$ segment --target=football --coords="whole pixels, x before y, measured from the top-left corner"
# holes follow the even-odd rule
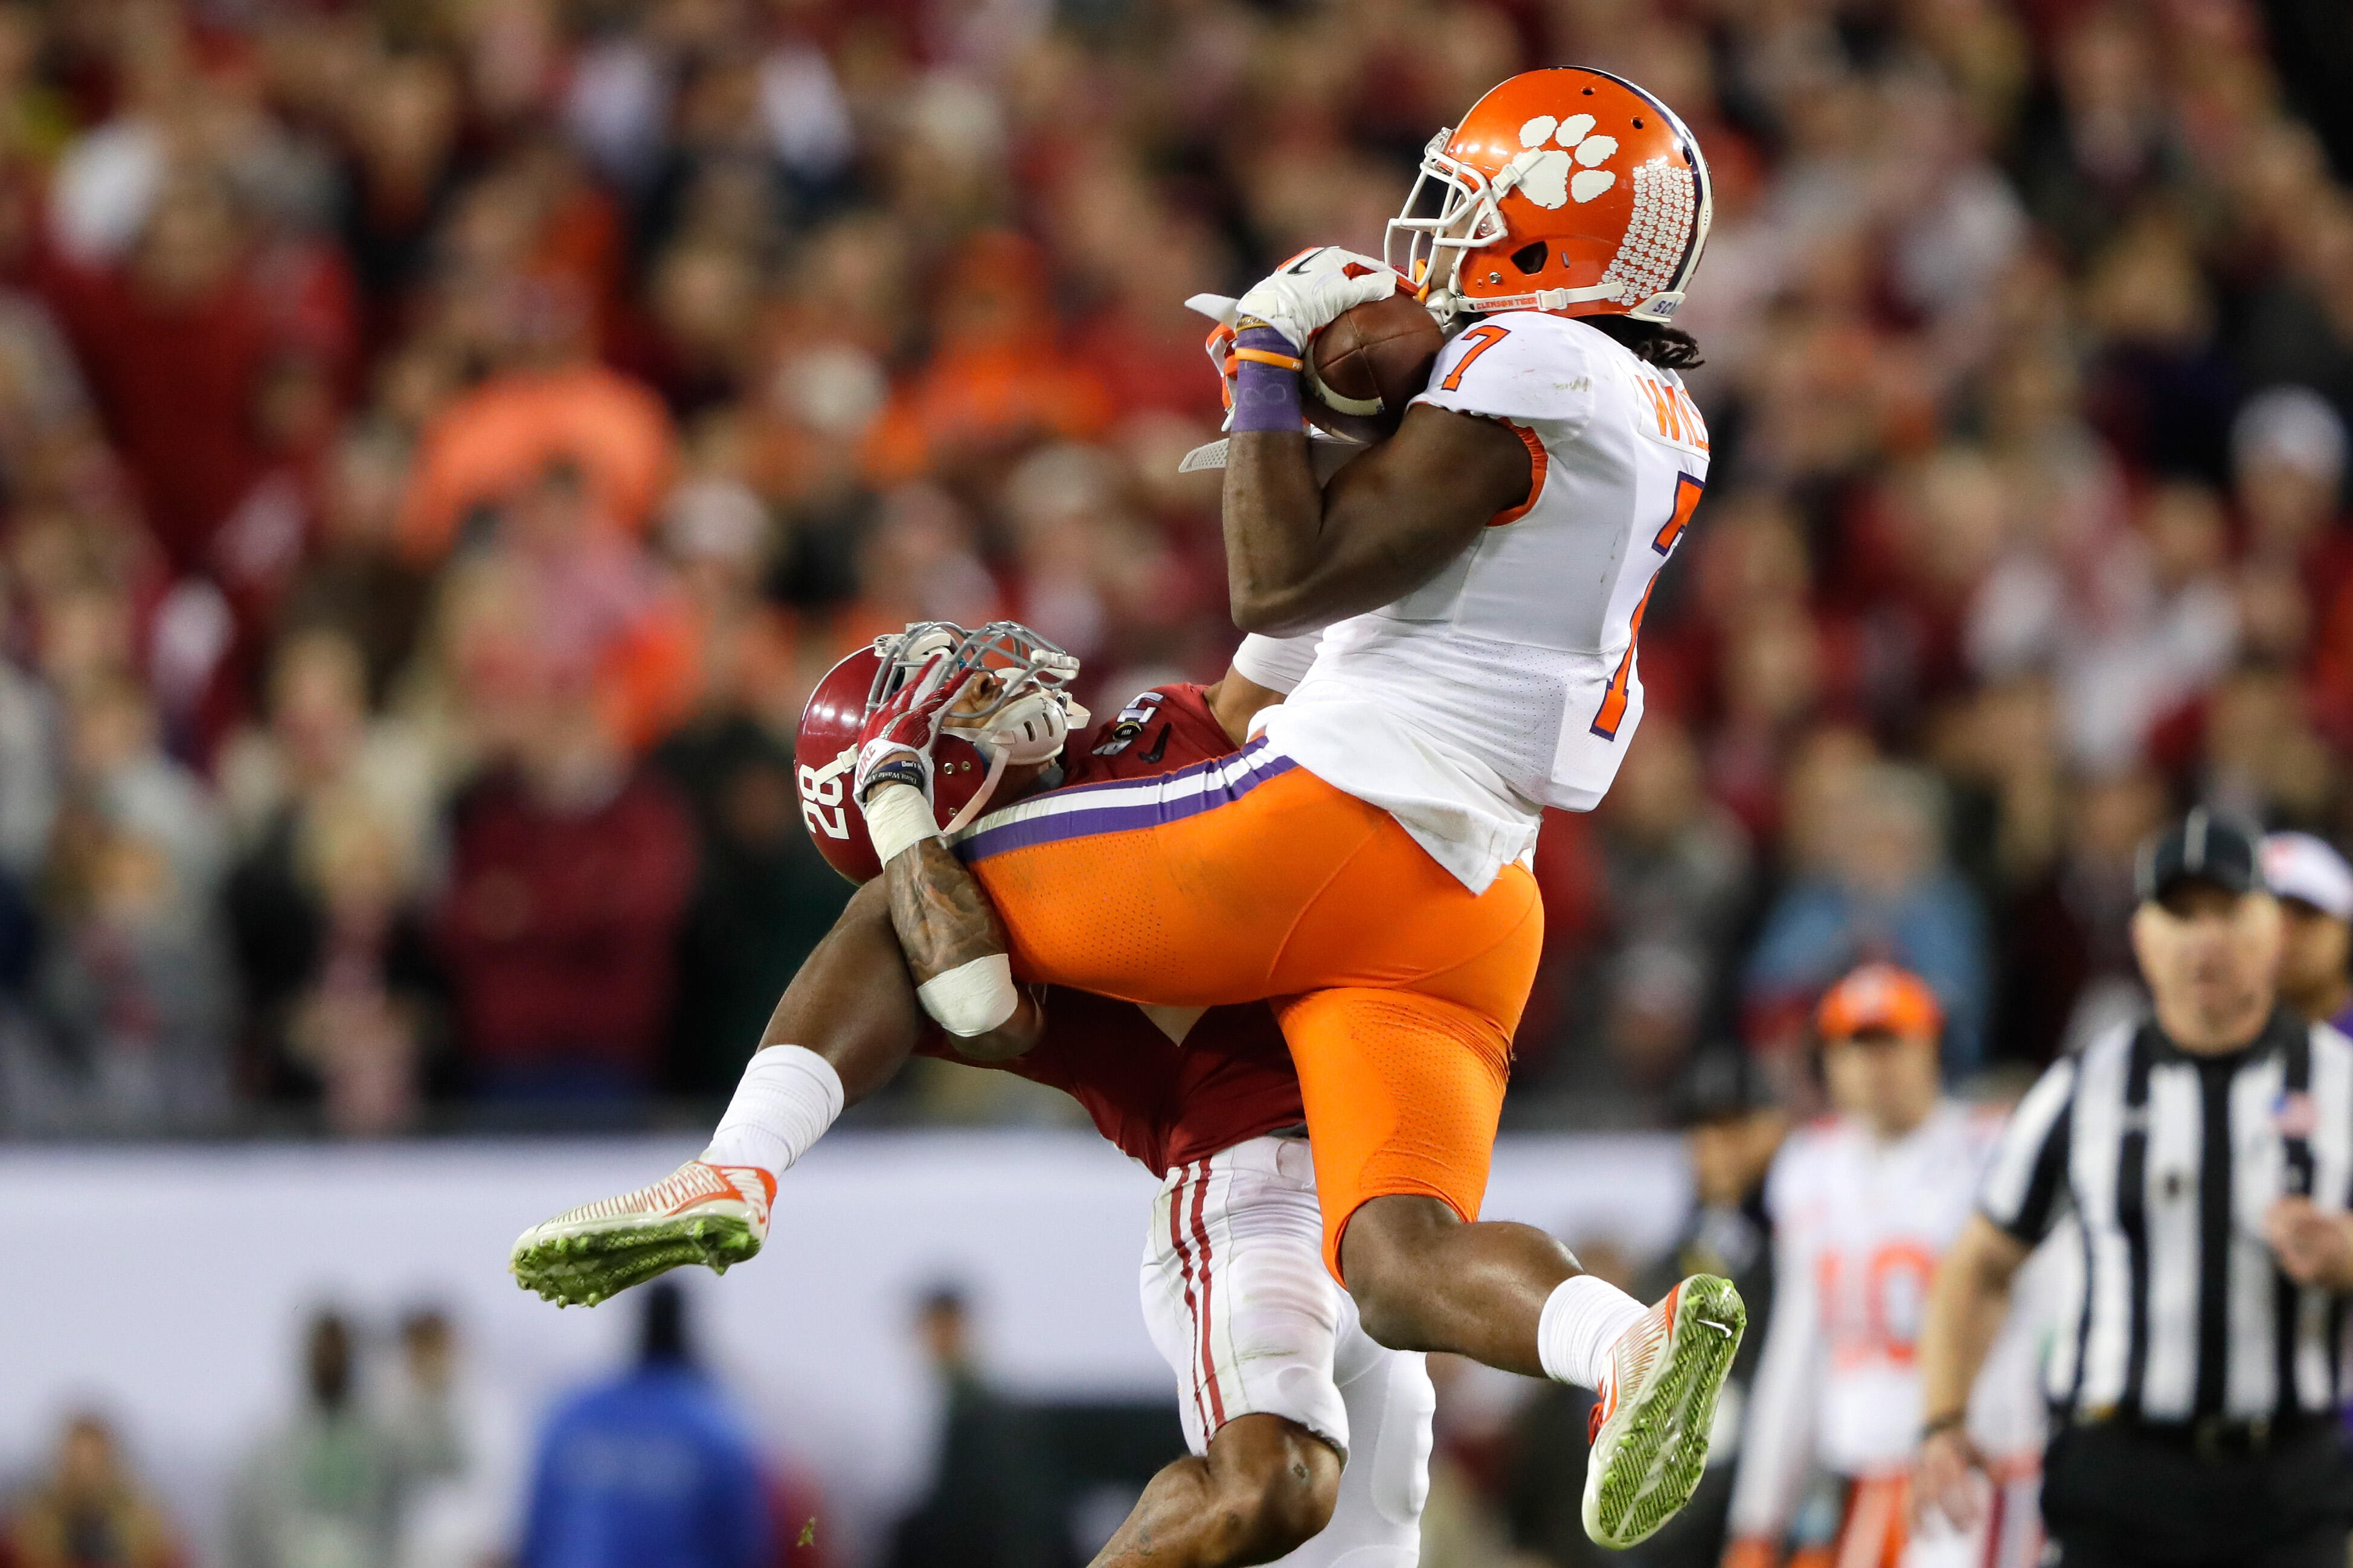
[[[1355,440],[1377,441],[1394,433],[1410,399],[1423,390],[1445,336],[1435,320],[1414,295],[1401,291],[1349,310],[1314,336],[1306,357],[1305,416],[1321,429]]]

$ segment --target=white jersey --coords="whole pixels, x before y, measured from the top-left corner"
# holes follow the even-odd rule
[[[1494,518],[1476,541],[1430,582],[1389,605],[1328,627],[1308,677],[1264,725],[1271,742],[1329,784],[1389,811],[1428,851],[1476,892],[1533,846],[1543,807],[1589,810],[1606,794],[1643,710],[1634,646],[1654,576],[1675,549],[1706,484],[1706,428],[1677,374],[1648,365],[1602,332],[1572,319],[1517,310],[1481,320],[1446,345],[1418,403],[1503,420],[1530,446],[1534,482],[1526,503]]]
[[[1788,1527],[1810,1472],[1819,1468],[1862,1480],[1903,1474],[1916,1450],[1924,1414],[1915,1352],[1936,1263],[1972,1214],[1977,1189],[2003,1125],[2000,1115],[1944,1102],[1910,1135],[1885,1143],[1851,1118],[1820,1123],[1792,1135],[1776,1161],[1766,1187],[1776,1247],[1775,1300],[1750,1399],[1730,1518],[1733,1534],[1778,1540]],[[2040,1447],[2042,1413],[2035,1372],[2034,1312],[2014,1310],[1971,1400],[1969,1428],[1983,1452],[2019,1457]]]

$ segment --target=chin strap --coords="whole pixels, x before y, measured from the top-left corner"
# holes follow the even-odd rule
[[[1447,289],[1430,289],[1425,303],[1442,321],[1461,313],[1488,313],[1525,310],[1557,312],[1576,304],[1599,301],[1623,302],[1630,297],[1623,285],[1613,280],[1578,289],[1555,289],[1502,297],[1469,297]],[[1680,291],[1663,291],[1647,297],[1623,313],[1630,318],[1664,323],[1670,321],[1686,295]]]
[[[1613,280],[1577,289],[1547,289],[1512,296],[1488,297],[1449,296],[1451,309],[1486,312],[1523,310],[1557,311],[1575,304],[1599,301],[1621,302],[1625,297],[1622,285]]]
[[[982,784],[940,833],[944,837],[953,837],[978,816],[990,800],[1008,766],[1008,748],[991,745],[988,770]]]

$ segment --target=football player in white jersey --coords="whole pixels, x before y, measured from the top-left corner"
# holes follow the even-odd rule
[[[850,791],[871,832],[911,970],[949,1028],[1016,1054],[1035,1025],[1017,982],[1047,983],[1177,1009],[1272,999],[1303,1086],[1323,1212],[1324,1264],[1356,1296],[1366,1330],[1392,1349],[1449,1350],[1599,1393],[1584,1519],[1596,1541],[1622,1547],[1646,1537],[1684,1503],[1703,1469],[1715,1398],[1746,1321],[1728,1281],[1695,1275],[1647,1310],[1531,1226],[1477,1222],[1511,1052],[1542,942],[1542,910],[1527,864],[1546,807],[1588,808],[1605,793],[1642,711],[1634,642],[1655,574],[1675,551],[1707,481],[1707,433],[1677,374],[1694,345],[1670,324],[1700,256],[1711,212],[1706,166],[1692,134],[1657,98],[1604,71],[1566,68],[1525,73],[1494,88],[1425,151],[1422,179],[1391,231],[1398,268],[1324,247],[1296,257],[1238,301],[1224,514],[1231,611],[1245,631],[1327,630],[1306,681],[1239,755],[1165,777],[1043,795],[943,836],[933,748],[971,672],[945,657],[879,702],[861,734]],[[1349,310],[1403,289],[1459,331],[1394,434],[1319,485],[1301,419],[1300,365],[1316,333]],[[841,1101],[823,1063],[783,1042],[758,1052],[711,1157],[755,1162],[770,1180],[825,1130]],[[574,1259],[565,1289],[597,1289]],[[649,1236],[681,1217],[649,1215]]]
[[[1926,1299],[1939,1258],[1967,1220],[2002,1121],[1942,1097],[1937,1072],[1942,1009],[1922,980],[1892,965],[1872,964],[1852,973],[1825,994],[1817,1016],[1824,1073],[1838,1114],[1793,1135],[1778,1157],[1766,1189],[1776,1236],[1776,1302],[1752,1391],[1731,1509],[1727,1568],[1770,1568],[1788,1543],[1840,1568],[1944,1568],[2036,1563],[2042,1544],[2034,1502],[2042,1429],[2030,1325],[2015,1319],[1999,1353],[2006,1372],[1981,1380],[1968,1416],[1971,1434],[2000,1489],[1995,1506],[1974,1532],[1911,1533],[1908,1474],[1921,1439],[1922,1392],[1914,1356]],[[1810,1481],[1826,1471],[1839,1488],[1833,1540],[1807,1539],[1821,1527],[1803,1518]]]

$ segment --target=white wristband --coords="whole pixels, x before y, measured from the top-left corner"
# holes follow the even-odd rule
[[[907,784],[885,784],[875,789],[862,808],[879,864],[886,866],[900,853],[925,840],[939,837],[939,829],[930,804],[920,791]]]
[[[954,1036],[968,1038],[994,1030],[1012,1016],[1018,1005],[1018,992],[1012,978],[1008,954],[997,953],[982,956],[931,979],[918,987],[918,997],[925,1012]]]

